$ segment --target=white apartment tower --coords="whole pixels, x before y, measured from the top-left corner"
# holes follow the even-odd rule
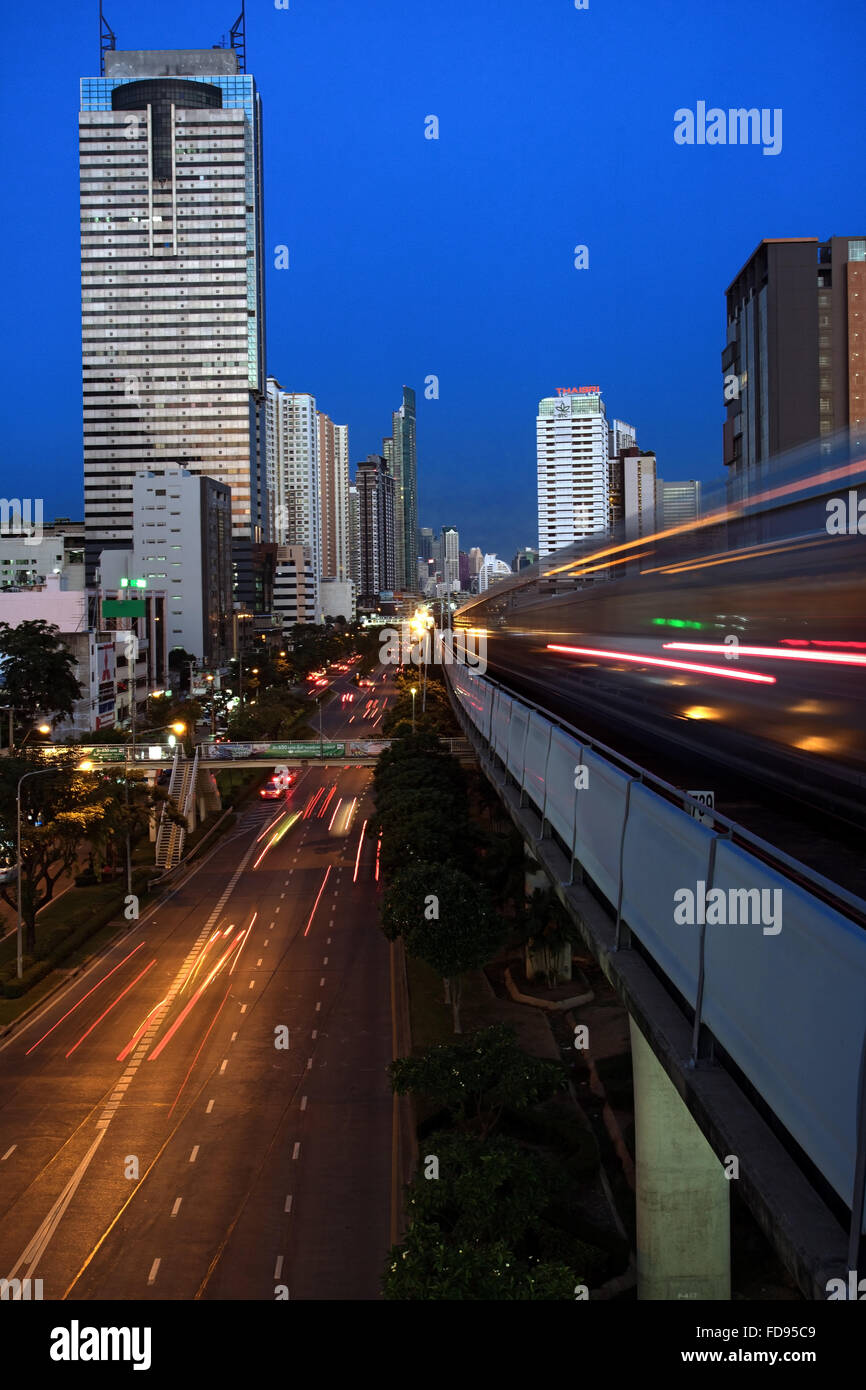
[[[326,414],[318,411],[318,487],[320,511],[321,555],[321,577],[344,582],[350,578],[349,567],[349,456],[348,425],[335,425]]]
[[[82,79],[79,122],[85,523],[88,577],[92,580],[100,551],[129,548],[132,540],[132,485],[135,475],[150,469],[180,468],[210,477],[231,489],[233,542],[242,550],[267,536],[268,522],[263,473],[263,406],[265,386],[261,104],[253,77],[241,71],[235,48],[192,50],[105,52],[105,76]]]
[[[537,417],[537,452],[539,555],[544,557],[591,534],[606,534],[609,528],[609,433],[599,387],[582,387],[540,400]]]
[[[311,394],[285,391],[271,376],[267,383],[266,428],[267,446],[267,488],[273,504],[273,539],[279,546],[306,546],[316,578],[321,574],[321,512],[319,502],[319,425],[315,399]]]
[[[625,452],[622,457],[625,541],[637,540],[656,532],[656,455],[652,453],[642,453],[636,450]]]

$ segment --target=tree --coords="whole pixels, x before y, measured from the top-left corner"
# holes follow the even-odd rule
[[[172,680],[172,687],[185,690],[191,695],[193,674],[191,666],[197,664],[197,658],[180,646],[170,649],[168,656],[168,666],[171,671],[177,673],[177,678]]]
[[[96,831],[103,819],[111,813],[111,801],[115,794],[111,774],[98,778],[76,771],[75,755],[63,755],[47,774],[25,781],[22,786],[21,888],[24,952],[31,956],[35,949],[37,912],[52,900],[58,879],[74,869],[82,841]],[[19,780],[24,774],[42,769],[35,761],[9,758],[0,763],[0,839],[14,860],[17,834],[16,793]],[[15,879],[0,886],[0,896],[12,909],[17,909],[18,883]]]
[[[59,640],[59,628],[39,619],[23,621],[15,627],[0,621],[0,659],[5,688],[0,699],[17,711],[23,724],[32,725],[38,713],[50,715],[52,724],[72,716],[75,703],[84,689],[73,673],[75,659]]]
[[[484,888],[458,869],[438,869],[435,893],[438,898],[438,919],[423,917],[406,932],[406,946],[409,953],[420,958],[440,975],[445,983],[446,999],[452,1006],[454,1033],[461,1033],[460,1004],[462,992],[462,977],[467,971],[479,969],[489,962],[501,947],[505,936],[504,924],[492,911],[488,896]]]
[[[459,821],[448,819],[443,820],[435,810],[424,810],[415,808],[402,819],[397,818],[389,824],[390,833],[382,839],[381,864],[387,876],[404,866],[433,861],[442,865],[458,865],[464,862],[466,846]]]
[[[486,1137],[497,1125],[504,1109],[522,1110],[546,1100],[566,1084],[567,1074],[560,1062],[532,1057],[520,1050],[514,1031],[501,1023],[479,1030],[454,1043],[431,1046],[418,1056],[396,1059],[389,1066],[392,1088],[397,1094],[422,1093],[436,1105],[448,1110],[457,1125]]]
[[[416,1301],[573,1300],[576,1279],[566,1265],[558,1262],[519,1260],[503,1240],[475,1248],[445,1235],[436,1227],[417,1222],[410,1228],[403,1245],[393,1247],[389,1254],[383,1293],[386,1300]]]

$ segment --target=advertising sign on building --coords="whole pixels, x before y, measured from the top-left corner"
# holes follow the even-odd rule
[[[115,651],[113,643],[97,645],[96,653],[97,711],[95,723],[96,729],[113,727],[115,723],[116,686],[115,681]]]

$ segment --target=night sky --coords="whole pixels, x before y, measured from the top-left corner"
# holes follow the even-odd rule
[[[861,0],[741,0],[719,4],[593,0],[579,12],[571,0],[292,0],[288,11],[267,0],[247,0],[247,69],[255,75],[264,104],[268,367],[286,389],[310,391],[335,422],[349,424],[351,463],[380,448],[405,381],[418,391],[419,524],[458,526],[462,549],[476,543],[510,561],[516,546],[536,543],[535,403],[558,386],[601,384],[608,413],[636,424],[640,445],[657,450],[660,476],[710,478],[721,472],[723,292],[762,237],[865,235],[863,61],[866,9]],[[45,517],[82,515],[77,149],[78,78],[99,75],[96,0],[72,4],[16,5],[4,14],[3,157],[7,329],[2,340],[4,495],[43,495]],[[240,0],[105,0],[118,48],[210,47],[231,29]],[[783,109],[783,145],[776,157],[755,146],[678,146],[673,139],[675,110],[712,106]],[[575,245],[589,246],[589,270],[573,268]],[[440,399],[424,400],[424,378],[438,375]],[[278,244],[289,246],[290,270],[273,269]],[[439,141],[423,138],[428,115],[439,117]]]

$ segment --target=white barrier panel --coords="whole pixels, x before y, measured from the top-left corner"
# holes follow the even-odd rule
[[[725,890],[729,907],[732,889],[765,889],[782,897],[765,899],[768,920],[776,907],[781,908],[781,930],[773,935],[774,925],[708,925],[706,930],[703,1020],[845,1202],[852,1205],[859,1070],[866,1012],[866,935],[861,929],[739,848],[719,842],[713,885]]]
[[[551,742],[552,724],[533,710],[530,716],[522,784],[530,799],[543,813],[545,797],[545,774]]]
[[[514,702],[511,709],[511,716],[509,728],[507,763],[508,769],[521,785],[523,780],[524,754],[529,722],[529,710],[524,706]]]
[[[501,691],[497,691],[494,696],[492,715],[491,739],[494,750],[504,763],[507,759],[508,737],[512,700]]]
[[[575,822],[575,766],[581,763],[582,755],[581,745],[571,736],[555,726],[552,733],[549,757],[547,761],[546,798],[544,805],[544,815],[569,848],[573,843]]]
[[[626,790],[630,779],[589,749],[584,749],[582,759],[588,773],[588,787],[577,794],[576,837],[574,845],[574,854],[613,905],[618,901],[620,844],[625,814]]]
[[[674,922],[675,891],[707,881],[713,832],[675,806],[668,803],[637,782],[631,788],[623,858],[624,887],[622,909],[623,918],[692,1007],[696,1004],[699,967],[700,927]]]

